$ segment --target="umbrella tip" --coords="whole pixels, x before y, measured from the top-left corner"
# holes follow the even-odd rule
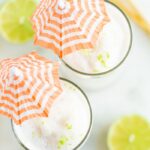
[[[10,76],[12,77],[16,76],[20,76],[22,74],[20,70],[18,68],[14,67],[13,66],[10,70]]]
[[[65,0],[59,0],[59,7],[62,9],[64,9],[66,5],[66,4]]]

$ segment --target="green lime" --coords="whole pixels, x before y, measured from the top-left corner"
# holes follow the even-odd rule
[[[132,116],[128,116],[124,117],[118,121],[114,124],[112,126],[110,129],[108,137],[108,144],[109,150],[150,150],[150,125],[148,121],[144,118],[140,116],[136,115]]]
[[[30,21],[30,19],[32,15],[36,8],[36,4],[35,0],[8,0],[8,1],[4,3],[0,11],[0,32],[5,39],[12,43],[23,43],[27,41],[32,38],[33,38],[34,33],[32,29],[32,25]]]

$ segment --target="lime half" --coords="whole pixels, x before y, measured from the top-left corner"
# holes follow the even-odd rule
[[[128,116],[124,117],[115,123],[110,129],[108,137],[108,142],[109,150],[150,150],[150,125],[148,121],[144,118],[140,116],[136,115],[132,116]]]
[[[10,42],[15,43],[23,43],[27,41],[32,38],[33,38],[34,33],[32,29],[32,25],[30,21],[30,19],[32,15],[36,8],[36,4],[35,0],[8,0],[8,1],[4,3],[0,11],[0,32],[4,38]]]

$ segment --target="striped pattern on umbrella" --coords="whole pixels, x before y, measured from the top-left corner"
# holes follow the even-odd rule
[[[61,57],[68,54],[78,50],[85,49],[93,49],[96,44],[99,34],[103,27],[109,20],[109,18],[106,12],[105,4],[104,0],[42,0],[37,8],[37,9],[32,17],[33,27],[36,33],[35,40],[35,44],[52,50],[56,53]]]
[[[33,52],[29,54],[15,59],[5,59],[0,61],[0,66],[1,64],[0,71],[0,114],[2,114],[10,118],[17,124],[21,124],[25,121],[32,118],[39,117],[48,117],[49,112],[51,107],[53,103],[56,99],[61,93],[62,91],[59,78],[58,71],[58,63],[52,62],[46,58],[39,56],[37,53]]]

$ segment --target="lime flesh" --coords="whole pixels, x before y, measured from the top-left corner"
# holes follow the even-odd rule
[[[144,118],[140,116],[136,115],[132,116],[128,116],[124,117],[114,124],[110,129],[108,137],[108,144],[109,150],[150,150],[150,125],[148,121]]]
[[[34,33],[32,29],[32,25],[30,21],[30,19],[32,15],[36,8],[36,2],[33,0],[8,0],[8,1],[4,3],[0,11],[0,32],[3,37],[10,42],[15,43],[23,43],[27,41],[32,38],[33,38]]]

